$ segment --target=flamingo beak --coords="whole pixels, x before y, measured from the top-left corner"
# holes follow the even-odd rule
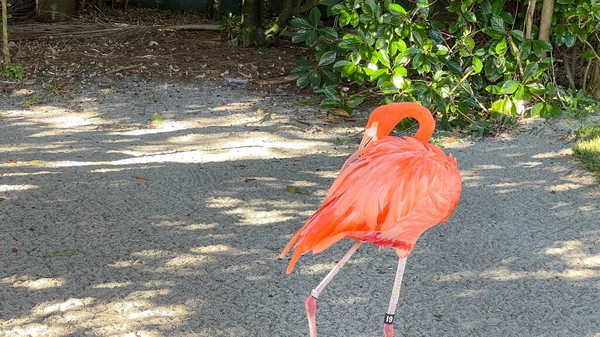
[[[371,127],[366,129],[363,137],[361,141],[360,146],[361,149],[365,147],[372,141],[378,140],[377,139],[376,133],[377,135],[377,125],[375,125]]]

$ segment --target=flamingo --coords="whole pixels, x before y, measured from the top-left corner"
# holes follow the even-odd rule
[[[394,337],[393,323],[406,261],[420,235],[429,228],[446,221],[455,209],[460,197],[462,184],[455,157],[445,155],[439,147],[428,143],[435,128],[435,122],[429,110],[417,103],[403,102],[380,106],[373,111],[369,119],[358,151],[348,158],[329,190],[321,206],[293,236],[280,255],[282,259],[293,247],[294,251],[286,272],[291,273],[300,256],[312,250],[313,255],[323,251],[344,238],[350,238],[356,241],[349,250],[305,300],[305,304],[311,337],[317,337],[315,314],[317,298],[327,285],[356,251],[362,243],[366,242],[382,247],[393,247],[398,257],[398,264],[388,309],[384,316],[384,337]],[[393,137],[388,135],[403,118],[415,118],[420,126],[414,137]]]

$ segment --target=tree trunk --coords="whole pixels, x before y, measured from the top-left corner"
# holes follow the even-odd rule
[[[242,46],[248,46],[252,44],[263,45],[265,41],[263,32],[263,28],[260,21],[261,17],[261,8],[262,0],[242,0],[242,13],[240,37],[237,39]]]
[[[552,24],[552,20],[554,4],[554,0],[543,0],[542,10],[540,22],[539,32],[538,39],[549,42],[550,33]],[[544,51],[541,58],[543,59],[546,56]]]
[[[266,38],[269,39],[280,32],[288,23],[290,19],[294,16],[308,11],[319,4],[319,0],[307,0],[305,4],[301,5],[301,1],[289,0],[285,0],[284,9],[278,17],[276,21],[265,33]]]
[[[7,65],[11,62],[10,56],[10,52],[8,44],[8,21],[7,4],[7,0],[1,0],[2,14],[2,28],[3,46],[2,51],[4,64]]]
[[[589,88],[584,88],[587,92],[593,96],[596,100],[600,100],[600,61],[596,59],[592,62],[594,63],[593,67],[592,76],[590,83]]]

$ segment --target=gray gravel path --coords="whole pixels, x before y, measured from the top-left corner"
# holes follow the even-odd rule
[[[253,92],[204,82],[196,85],[166,85],[131,79],[85,85],[73,92],[43,98],[39,104],[26,108],[22,104],[33,93],[24,91],[0,99],[0,336],[150,336],[154,337],[213,336],[307,336],[303,299],[351,244],[348,240],[316,256],[303,256],[292,275],[285,276],[286,261],[276,259],[288,238],[319,205],[345,158],[356,149],[363,119],[351,124],[309,126],[325,116],[315,107],[298,106],[298,97]],[[600,190],[590,175],[580,170],[570,157],[572,123],[533,121],[522,125],[522,131],[483,141],[441,141],[447,152],[456,155],[465,182],[461,201],[450,221],[425,233],[409,259],[398,311],[397,336],[547,336],[600,337]],[[319,336],[380,336],[396,264],[393,250],[364,245],[320,297],[317,314]],[[148,126],[152,114],[157,111],[165,121],[154,129]],[[285,187],[292,184],[307,191],[308,195],[289,193]],[[336,138],[350,141],[344,145],[334,145]]]

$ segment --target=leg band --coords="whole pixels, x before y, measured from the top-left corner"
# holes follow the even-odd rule
[[[391,324],[389,325],[393,324],[394,318],[394,314],[389,315],[391,314],[386,313],[384,317],[384,324]]]

